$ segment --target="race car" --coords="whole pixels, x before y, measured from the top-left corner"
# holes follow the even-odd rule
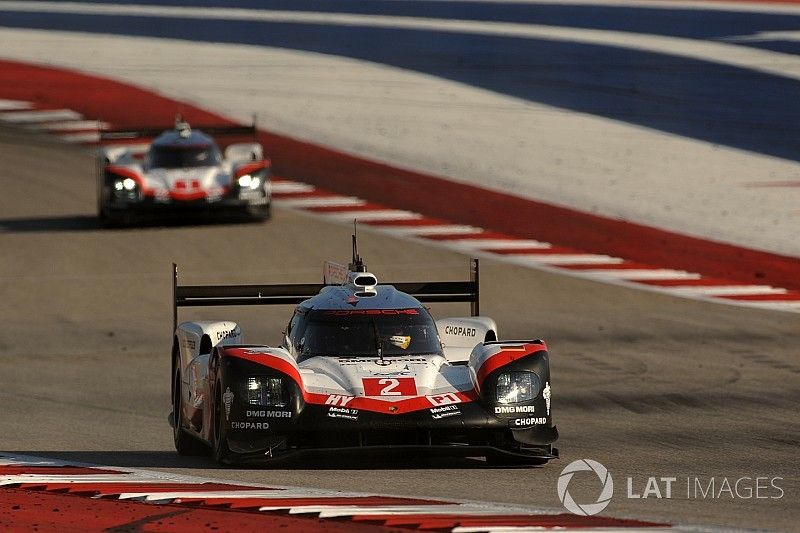
[[[262,146],[256,142],[241,142],[228,145],[223,154],[211,135],[226,136],[255,137],[255,126],[212,126],[195,130],[178,116],[174,129],[150,128],[134,130],[114,130],[101,132],[101,146],[98,160],[97,185],[99,218],[108,226],[129,224],[144,216],[162,216],[166,214],[219,214],[240,215],[253,220],[269,219],[271,202],[270,161],[264,158]],[[133,141],[154,137],[150,144],[134,144],[120,145],[121,141]],[[136,147],[146,147],[144,153]]]
[[[478,260],[473,259],[471,281],[381,284],[356,255],[349,267],[327,262],[323,284],[225,286],[182,286],[177,284],[177,267],[173,266],[174,322],[180,306],[298,304],[285,329],[281,346],[245,344],[242,329],[233,321],[184,322],[175,327],[172,354],[172,425],[175,446],[179,454],[211,454],[220,463],[263,463],[310,454],[341,453],[348,448],[383,453],[385,448],[466,457],[484,457],[492,464],[542,464],[559,456],[553,445],[559,434],[552,418],[549,355],[543,340],[497,341],[497,326],[491,318],[479,316]],[[471,302],[473,316],[434,320],[424,304],[428,302]]]

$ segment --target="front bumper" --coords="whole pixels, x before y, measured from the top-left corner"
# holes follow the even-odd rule
[[[372,450],[412,450],[427,454],[468,457],[475,456],[489,456],[547,461],[558,456],[551,444],[558,439],[558,432],[549,415],[538,418],[527,417],[528,427],[515,426],[517,418],[493,415],[479,402],[452,404],[448,410],[427,409],[395,415],[335,406],[303,405],[300,411],[262,408],[250,409],[232,406],[229,418],[226,422],[226,435],[232,462],[255,462],[309,454],[324,454],[331,450],[368,452]]]

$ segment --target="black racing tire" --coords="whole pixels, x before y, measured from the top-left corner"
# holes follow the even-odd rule
[[[247,213],[250,218],[255,222],[263,222],[269,220],[271,217],[271,203],[266,204],[247,208]]]
[[[173,430],[174,444],[178,455],[189,456],[207,455],[209,450],[201,441],[189,434],[187,429],[183,427],[182,390],[182,386],[179,366],[177,364],[174,376],[172,405],[173,411]]]
[[[222,394],[222,384],[217,381],[213,410],[213,440],[214,444],[213,451],[213,456],[216,462],[222,465],[226,465],[230,463],[231,452],[228,446],[227,435],[227,425],[224,420],[224,410]]]

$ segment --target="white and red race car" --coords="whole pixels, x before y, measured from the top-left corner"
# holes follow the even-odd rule
[[[549,354],[542,340],[498,341],[495,321],[478,315],[478,262],[474,260],[471,281],[380,284],[357,257],[349,267],[327,268],[325,284],[225,286],[179,286],[175,269],[174,314],[182,306],[286,304],[299,304],[289,321],[280,347],[244,343],[243,331],[234,321],[184,322],[175,328],[172,355],[172,422],[176,449],[180,454],[211,454],[222,463],[263,462],[312,452],[397,448],[406,453],[416,452],[487,458],[491,462],[541,464],[559,456],[553,445],[559,435],[552,421]],[[473,316],[434,320],[422,302],[472,302]]]
[[[131,223],[138,218],[178,214],[225,214],[242,216],[256,220],[269,219],[271,202],[270,161],[264,158],[262,146],[256,142],[241,142],[227,145],[223,153],[211,135],[226,136],[255,137],[255,126],[211,126],[193,130],[188,123],[178,119],[173,130],[158,128],[108,131],[102,132],[98,168],[98,212],[102,221],[111,226]],[[153,137],[151,144],[118,144],[125,141],[134,141]]]

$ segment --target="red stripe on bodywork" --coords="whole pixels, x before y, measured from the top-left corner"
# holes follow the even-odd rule
[[[239,178],[238,177],[255,172],[266,169],[270,166],[270,160],[262,160],[247,164],[236,169],[235,173],[235,177]]]
[[[352,398],[346,403],[346,407],[361,409],[386,414],[397,415],[430,408],[437,407],[426,396],[422,396],[393,401],[385,401],[374,398],[349,396],[346,392],[329,394],[316,393],[307,391],[297,368],[283,358],[268,353],[254,352],[245,348],[223,348],[223,353],[227,356],[231,356],[246,360],[278,371],[293,379],[299,388],[306,404],[319,405],[344,406],[337,403],[331,403],[331,397],[339,397]],[[477,399],[477,393],[472,390],[460,392],[450,392],[458,397],[460,403],[467,403]],[[439,394],[434,394],[430,396],[439,396]]]
[[[305,402],[312,405],[327,405],[352,408],[385,414],[396,415],[432,408],[441,405],[432,402],[427,396],[419,396],[392,401],[378,399],[373,397],[353,396],[345,392],[324,394],[306,391],[299,369],[281,357],[264,352],[258,352],[251,349],[231,347],[221,349],[223,355],[240,358],[280,372],[291,378],[298,386]],[[476,373],[479,387],[491,372],[514,361],[541,353],[547,350],[546,344],[532,344],[519,344],[520,348],[508,347],[486,359]],[[460,403],[468,403],[479,399],[479,394],[476,389],[465,391],[452,391],[440,394],[433,394],[429,396],[440,396],[444,394],[455,394]],[[332,398],[347,398],[346,404],[333,402]]]
[[[483,363],[476,373],[478,383],[481,387],[487,376],[492,372],[514,361],[541,353],[548,350],[546,344],[527,344],[521,345],[524,349],[515,349],[505,348],[485,361]]]

